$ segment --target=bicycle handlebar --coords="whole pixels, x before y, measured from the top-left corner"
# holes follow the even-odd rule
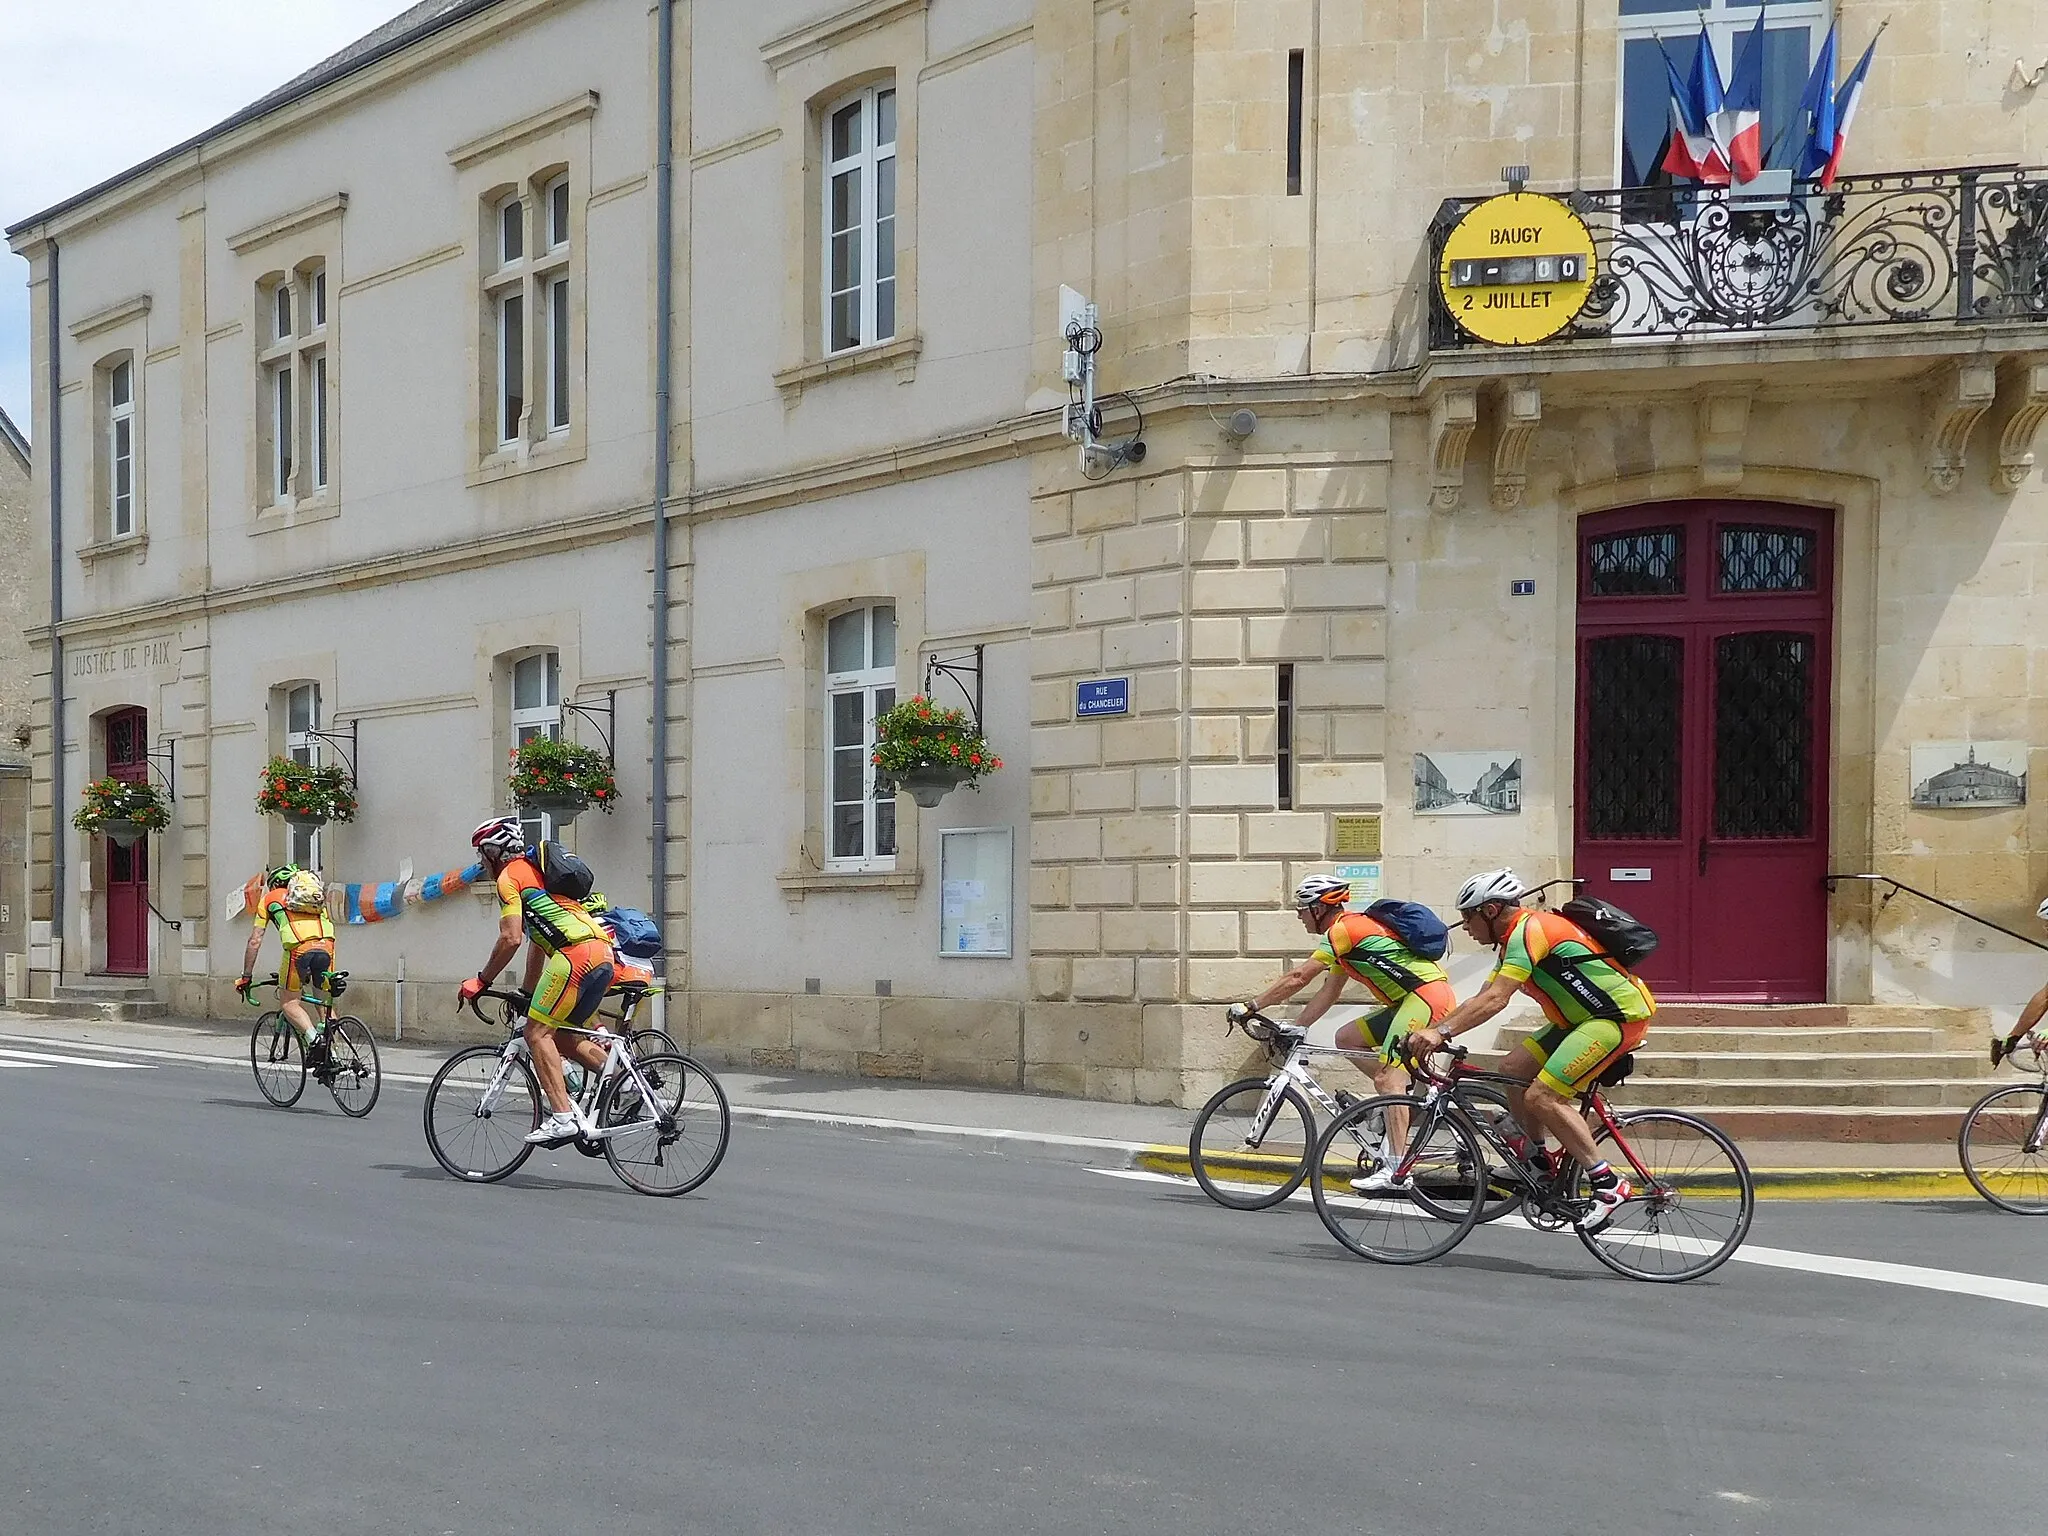
[[[493,1019],[485,1015],[478,1005],[483,998],[508,1005],[515,1015],[524,1016],[530,1004],[530,998],[522,993],[492,989],[486,989],[466,1000],[466,1005],[482,1022],[506,1025],[505,1019]],[[505,1027],[518,1028],[516,1021]]]

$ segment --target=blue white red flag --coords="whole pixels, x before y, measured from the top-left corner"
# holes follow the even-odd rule
[[[1765,11],[1760,8],[1754,27],[1737,42],[1734,65],[1721,111],[1714,118],[1714,134],[1736,183],[1752,182],[1763,169],[1761,126],[1765,40]]]
[[[1877,40],[1875,36],[1862,57],[1835,97],[1834,108],[1833,140],[1820,174],[1822,188],[1831,188],[1836,178],[1849,133],[1864,87]]]
[[[1660,39],[1670,90],[1671,124],[1666,152],[1660,168],[1672,176],[1725,185],[1729,179],[1728,165],[1711,131],[1712,115],[1720,109],[1723,94],[1719,71],[1705,27],[1703,26],[1689,77],[1683,77]]]

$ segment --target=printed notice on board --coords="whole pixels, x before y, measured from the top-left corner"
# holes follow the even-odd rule
[[[940,834],[941,916],[940,955],[953,957],[1006,957],[1012,953],[1012,834],[1009,828],[942,830]]]

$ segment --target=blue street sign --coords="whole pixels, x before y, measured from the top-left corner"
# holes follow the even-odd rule
[[[1077,717],[1127,714],[1129,707],[1129,678],[1119,678],[1078,682],[1075,711]]]

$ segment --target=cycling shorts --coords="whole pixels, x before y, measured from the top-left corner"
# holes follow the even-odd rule
[[[1455,1006],[1455,997],[1447,981],[1430,981],[1424,983],[1400,1002],[1367,1015],[1359,1021],[1361,1031],[1382,1062],[1392,1064],[1398,1043],[1413,1029],[1434,1023],[1448,1015]]]
[[[309,1002],[324,1005],[331,1001],[328,991],[328,980],[333,964],[332,950],[317,944],[305,944],[287,952],[283,969],[283,992],[286,997],[298,996]]]
[[[1647,1020],[1624,1023],[1597,1018],[1573,1026],[1551,1023],[1525,1040],[1523,1046],[1540,1066],[1539,1080],[1561,1096],[1570,1097],[1586,1090],[1605,1066],[1624,1051],[1634,1049],[1648,1033]]]
[[[600,939],[577,942],[546,956],[528,1011],[529,1019],[552,1027],[585,1026],[597,1010],[614,977],[612,948]]]

